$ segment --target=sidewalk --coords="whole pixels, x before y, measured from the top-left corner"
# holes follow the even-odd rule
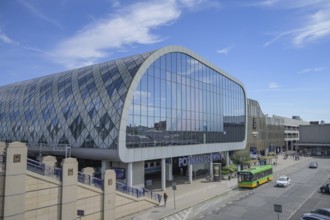
[[[205,180],[205,178],[194,180],[190,185],[186,177],[175,177],[177,185],[177,189],[175,192],[175,205],[176,209],[174,209],[174,196],[173,191],[171,185],[171,181],[167,183],[166,191],[168,198],[166,208],[162,199],[160,206],[152,208],[136,214],[122,218],[122,220],[154,220],[161,219],[180,211],[213,198],[222,194],[224,194],[237,187],[237,178],[233,178],[230,180],[223,180],[220,182],[212,182]],[[302,157],[298,160],[294,160],[291,156],[284,160],[283,155],[279,155],[277,161],[277,165],[273,167],[273,171],[275,175],[280,171],[286,168],[297,164],[303,162],[307,162],[312,159],[309,157]],[[162,194],[163,194],[163,191],[155,190]]]

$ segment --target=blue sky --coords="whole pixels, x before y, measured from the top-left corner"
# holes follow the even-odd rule
[[[180,45],[190,49],[243,82],[249,98],[257,100],[265,114],[289,117],[296,115],[307,121],[324,121],[330,124],[330,0],[180,0],[136,1],[101,0],[96,1],[84,0],[1,0],[0,8],[0,85],[13,83],[79,67],[152,50],[169,45]]]

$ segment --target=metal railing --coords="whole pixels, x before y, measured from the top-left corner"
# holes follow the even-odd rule
[[[40,174],[40,175],[52,177],[59,180],[62,180],[62,169],[58,168],[54,168],[46,165],[45,164],[28,158],[27,161],[27,169],[32,172]],[[122,183],[118,182],[116,182],[116,190],[123,193],[131,195],[138,198],[142,197],[146,197],[156,201],[160,204],[162,197],[160,194],[156,193],[153,192],[144,188],[140,188],[129,187],[126,185]],[[93,177],[87,174],[81,173],[83,172],[78,172],[77,178],[78,182],[92,186],[102,189],[103,189],[103,180],[98,178]],[[0,165],[5,163],[3,163],[4,160],[2,155],[0,155]]]
[[[123,193],[131,195],[138,198],[141,197],[146,197],[156,201],[159,203],[161,202],[162,196],[158,194],[144,188],[139,188],[141,189],[130,187],[122,183],[118,182],[116,182],[116,190]]]
[[[98,178],[93,177],[89,175],[85,174],[81,172],[78,172],[78,182],[92,186],[102,189],[103,189],[103,180]]]
[[[62,178],[62,169],[48,166],[43,163],[27,158],[27,169],[32,172],[37,173],[44,176],[48,176],[54,178],[58,180],[61,180]]]
[[[42,152],[46,151],[53,152],[62,152],[65,154],[65,158],[70,157],[71,157],[71,146],[67,144],[48,144],[40,143],[36,144],[28,143],[27,146],[29,151],[33,151]]]

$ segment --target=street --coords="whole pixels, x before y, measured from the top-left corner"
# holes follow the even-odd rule
[[[274,178],[273,182],[266,183],[258,188],[252,190],[248,189],[236,189],[226,194],[207,201],[203,203],[189,208],[164,219],[221,219],[232,219],[230,220],[248,219],[252,220],[259,219],[298,219],[304,212],[309,212],[313,209],[323,207],[329,207],[330,201],[330,195],[324,195],[319,192],[319,187],[326,182],[330,182],[330,160],[326,159],[316,158],[320,166],[316,169],[308,169],[308,161],[290,167],[274,174]],[[274,182],[279,175],[288,175],[291,179],[291,185],[286,188],[280,188],[274,187]],[[282,206],[282,213],[278,213],[274,212],[274,204],[278,204]]]

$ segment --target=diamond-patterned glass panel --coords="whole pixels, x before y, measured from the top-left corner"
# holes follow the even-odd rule
[[[153,52],[135,56],[128,57],[64,72],[42,77],[35,79],[0,87],[0,141],[23,141],[32,144],[36,144],[40,143],[53,145],[60,144],[66,144],[72,147],[103,148],[113,149],[117,148],[119,131],[118,131],[123,104],[125,101],[129,86],[138,69],[143,63]],[[99,70],[99,72],[93,72],[93,70]]]
[[[69,127],[72,134],[75,139],[77,139],[81,133],[84,128],[85,130],[85,125],[80,115],[78,115],[74,120]]]

